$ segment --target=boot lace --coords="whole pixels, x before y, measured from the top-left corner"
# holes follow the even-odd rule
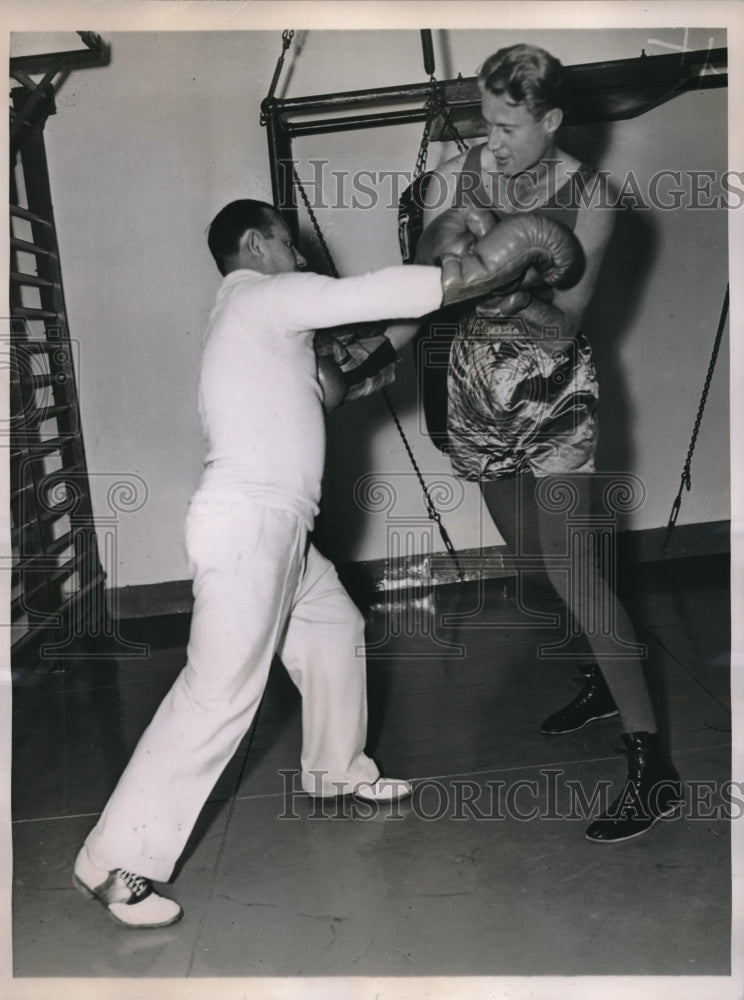
[[[122,869],[117,869],[116,874],[126,885],[132,893],[133,898],[131,902],[139,902],[151,894],[153,890],[150,880],[144,877]]]

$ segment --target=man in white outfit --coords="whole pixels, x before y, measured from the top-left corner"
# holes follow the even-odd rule
[[[138,929],[168,926],[182,917],[181,905],[155,891],[151,880],[167,882],[212,788],[254,719],[274,656],[278,654],[302,696],[301,784],[308,794],[321,797],[353,794],[372,802],[387,802],[411,794],[408,781],[381,778],[374,762],[364,752],[367,716],[363,618],[339,582],[335,569],[311,544],[308,537],[319,508],[326,439],[324,409],[359,391],[357,380],[327,357],[316,360],[314,338],[316,329],[394,318],[413,318],[513,283],[531,263],[551,264],[556,246],[531,232],[495,226],[490,213],[454,210],[437,220],[444,250],[434,256],[440,266],[399,266],[341,280],[297,271],[305,264],[283,219],[266,203],[243,199],[226,206],[211,223],[208,243],[224,279],[206,333],[200,387],[200,410],[208,447],[205,469],[186,521],[187,549],[193,578],[194,606],[186,664],[139,742],[106,807],[75,860],[74,883],[85,895],[99,900],[117,923]],[[397,349],[416,327],[400,323],[387,331]]]
[[[187,548],[193,580],[194,606],[186,665],[147,728],[104,811],[76,859],[74,881],[83,893],[98,899],[118,923],[138,929],[167,926],[182,917],[180,904],[155,892],[150,880],[168,881],[208,795],[251,724],[263,694],[273,656],[278,654],[302,696],[301,787],[314,797],[353,794],[380,803],[411,794],[408,781],[381,778],[375,764],[364,752],[367,718],[364,619],[339,582],[335,569],[308,540],[320,499],[325,452],[324,400],[312,342],[316,328],[402,316],[421,316],[438,308],[442,301],[441,271],[435,267],[398,267],[340,280],[298,271],[305,263],[280,215],[262,202],[238,201],[224,208],[210,226],[209,244],[224,278],[206,333],[200,385],[200,412],[209,449],[202,481],[191,502],[186,527]],[[327,391],[339,393],[338,375]]]

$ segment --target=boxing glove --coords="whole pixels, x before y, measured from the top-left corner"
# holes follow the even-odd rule
[[[495,291],[505,294],[521,288],[546,284],[564,288],[570,287],[578,281],[584,269],[584,255],[580,244],[572,232],[563,224],[541,215],[525,214],[513,215],[497,224],[491,215],[492,224],[489,228],[483,210],[450,209],[434,220],[435,230],[427,240],[427,229],[422,236],[422,263],[439,263],[442,269],[443,305],[450,305]]]
[[[453,255],[461,257],[472,251],[477,240],[496,227],[497,220],[491,211],[469,206],[448,209],[435,218],[423,231],[416,246],[415,263],[423,265],[439,265],[445,255]]]
[[[318,380],[322,391],[324,409],[329,413],[343,403],[347,393],[347,383],[339,365],[329,356],[316,354]]]
[[[547,353],[552,354],[557,350],[564,350],[575,340],[575,329],[571,321],[563,311],[548,299],[538,296],[532,296],[523,289],[504,296],[492,295],[476,306],[477,316],[497,321],[493,329],[494,340],[504,336],[502,322],[507,321],[507,327],[516,332],[509,333],[509,339],[517,339],[532,342],[544,349]]]
[[[327,410],[334,409],[343,402],[356,399],[381,389],[395,379],[396,351],[387,335],[390,325],[387,321],[381,322],[374,321],[345,326],[321,329],[316,333],[314,345],[317,358],[327,361],[317,370],[321,386],[327,395]],[[344,385],[343,398],[339,377]]]
[[[532,295],[525,287],[512,292],[503,294],[494,293],[476,304],[476,313],[481,317],[500,319],[512,317],[525,309],[532,300]]]

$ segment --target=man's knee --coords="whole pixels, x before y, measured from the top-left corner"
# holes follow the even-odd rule
[[[319,621],[338,634],[343,632],[355,637],[359,635],[363,637],[366,623],[364,617],[359,609],[345,591],[340,590],[334,594],[332,599],[327,599]]]
[[[358,607],[349,599],[346,622],[346,626],[351,634],[364,636],[364,633],[366,624],[365,619]]]

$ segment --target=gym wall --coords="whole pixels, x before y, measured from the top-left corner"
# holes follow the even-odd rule
[[[281,48],[279,32],[153,33],[111,33],[111,66],[72,74],[58,94],[58,112],[47,125],[47,147],[72,337],[78,341],[80,397],[95,511],[99,518],[111,517],[106,492],[113,477],[132,477],[142,502],[116,515],[116,552],[107,568],[112,589],[186,579],[182,526],[189,497],[198,482],[203,451],[196,401],[201,335],[220,280],[206,246],[206,227],[223,204],[237,197],[271,198],[266,137],[258,116]],[[603,470],[629,472],[644,482],[645,500],[622,524],[635,531],[665,525],[684,462],[727,280],[726,211],[708,208],[665,210],[654,206],[623,211],[586,327],[597,354],[602,390],[600,463]],[[428,530],[418,484],[381,396],[344,407],[329,419],[329,458],[323,516],[329,551],[341,563],[385,558],[391,516],[411,519],[413,546]],[[372,207],[339,208],[333,170],[350,179],[360,171],[412,171],[421,135],[421,126],[399,126],[297,140],[294,152],[304,181],[318,176],[310,161],[326,161],[330,185],[317,214],[342,275],[398,262],[396,209],[387,180]],[[658,172],[726,171],[726,89],[686,93],[635,120],[571,130],[565,144],[622,180],[632,171],[642,192]],[[296,96],[425,81],[418,31],[360,32],[297,32],[277,96]],[[685,42],[685,32],[662,28],[651,37],[642,31],[433,32],[438,79],[470,75],[495,48],[523,40],[543,45],[568,64],[664,53]],[[422,470],[437,486],[447,526],[457,549],[499,545],[500,537],[483,516],[476,488],[452,479],[447,460],[434,449],[421,427],[410,348],[392,393]],[[694,461],[692,493],[686,494],[679,523],[709,525],[729,518],[728,401],[728,338],[724,340]],[[396,507],[380,509],[357,484],[371,473],[393,491]],[[723,32],[689,31],[687,48],[727,44]],[[433,145],[429,166],[453,150]],[[22,53],[30,38],[13,39],[13,54]],[[301,209],[303,234],[312,235]]]

